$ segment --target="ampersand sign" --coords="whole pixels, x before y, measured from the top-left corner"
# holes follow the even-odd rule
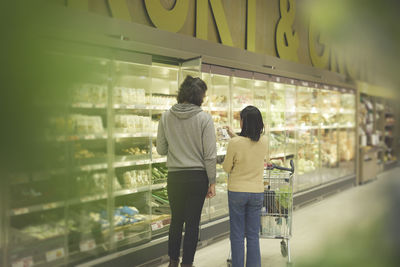
[[[278,55],[280,58],[292,61],[297,62],[299,61],[297,52],[299,45],[299,39],[298,35],[292,28],[293,23],[295,18],[295,0],[280,0],[280,18],[277,25],[275,38],[276,42],[276,48]]]

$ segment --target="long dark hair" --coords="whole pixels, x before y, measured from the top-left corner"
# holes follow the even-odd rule
[[[201,79],[197,77],[195,78],[189,75],[187,75],[185,79],[181,85],[178,91],[177,101],[178,103],[182,103],[186,102],[197,105],[197,106],[201,106],[207,89],[207,86],[205,82]]]
[[[259,140],[261,135],[264,131],[264,125],[261,113],[257,107],[251,106],[246,106],[240,113],[240,117],[242,121],[242,129],[240,135],[241,136],[250,138],[253,141],[257,141]]]

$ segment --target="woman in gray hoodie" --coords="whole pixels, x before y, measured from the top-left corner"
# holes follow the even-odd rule
[[[183,244],[183,257],[181,266],[192,266],[197,245],[201,213],[205,198],[215,197],[216,161],[216,141],[214,125],[211,115],[200,109],[207,91],[207,84],[202,80],[188,75],[179,88],[177,99],[178,103],[169,110],[162,114],[158,127],[157,140],[157,152],[161,155],[167,155],[168,179],[167,187],[172,216],[169,233],[168,252],[171,267],[178,266],[179,260],[183,226],[185,222],[185,234]]]

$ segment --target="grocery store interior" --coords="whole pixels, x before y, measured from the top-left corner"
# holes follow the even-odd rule
[[[395,1],[351,0],[344,1],[248,0],[227,1],[75,0],[37,1],[15,0],[3,5],[4,15],[0,19],[4,40],[1,55],[3,64],[0,77],[3,86],[0,109],[2,120],[0,163],[0,267],[101,266],[167,266],[169,259],[167,254],[168,234],[171,216],[167,190],[167,157],[157,154],[155,139],[161,114],[175,105],[179,86],[188,74],[203,79],[208,86],[207,97],[201,108],[211,114],[217,134],[217,157],[225,156],[228,142],[217,130],[229,125],[235,132],[240,133],[240,110],[253,104],[261,111],[269,144],[269,163],[286,167],[294,162],[294,174],[284,178],[288,185],[283,193],[291,202],[275,201],[287,211],[282,218],[266,215],[261,218],[261,234],[268,238],[260,238],[262,266],[399,266],[400,232],[397,227],[400,221],[400,183],[399,179],[400,129],[397,122],[400,118],[400,77],[397,72],[400,52],[400,26],[397,21],[399,4]],[[206,200],[202,211],[198,246],[194,266],[228,266],[229,248],[228,174],[217,164],[216,196]],[[266,179],[282,177],[283,172],[265,170]]]

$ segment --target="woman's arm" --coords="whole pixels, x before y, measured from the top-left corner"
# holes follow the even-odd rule
[[[158,125],[158,129],[156,143],[156,148],[157,152],[161,155],[167,155],[168,151],[168,144],[167,140],[165,136],[164,129],[162,123],[162,118],[161,118]]]
[[[224,161],[222,165],[224,170],[228,173],[230,173],[233,167],[235,152],[233,146],[232,140],[228,142],[227,152]]]
[[[204,162],[207,174],[209,181],[210,184],[215,184],[216,178],[216,140],[214,124],[212,119],[210,115],[203,131],[202,137],[203,149],[204,153],[203,158],[204,156]]]

